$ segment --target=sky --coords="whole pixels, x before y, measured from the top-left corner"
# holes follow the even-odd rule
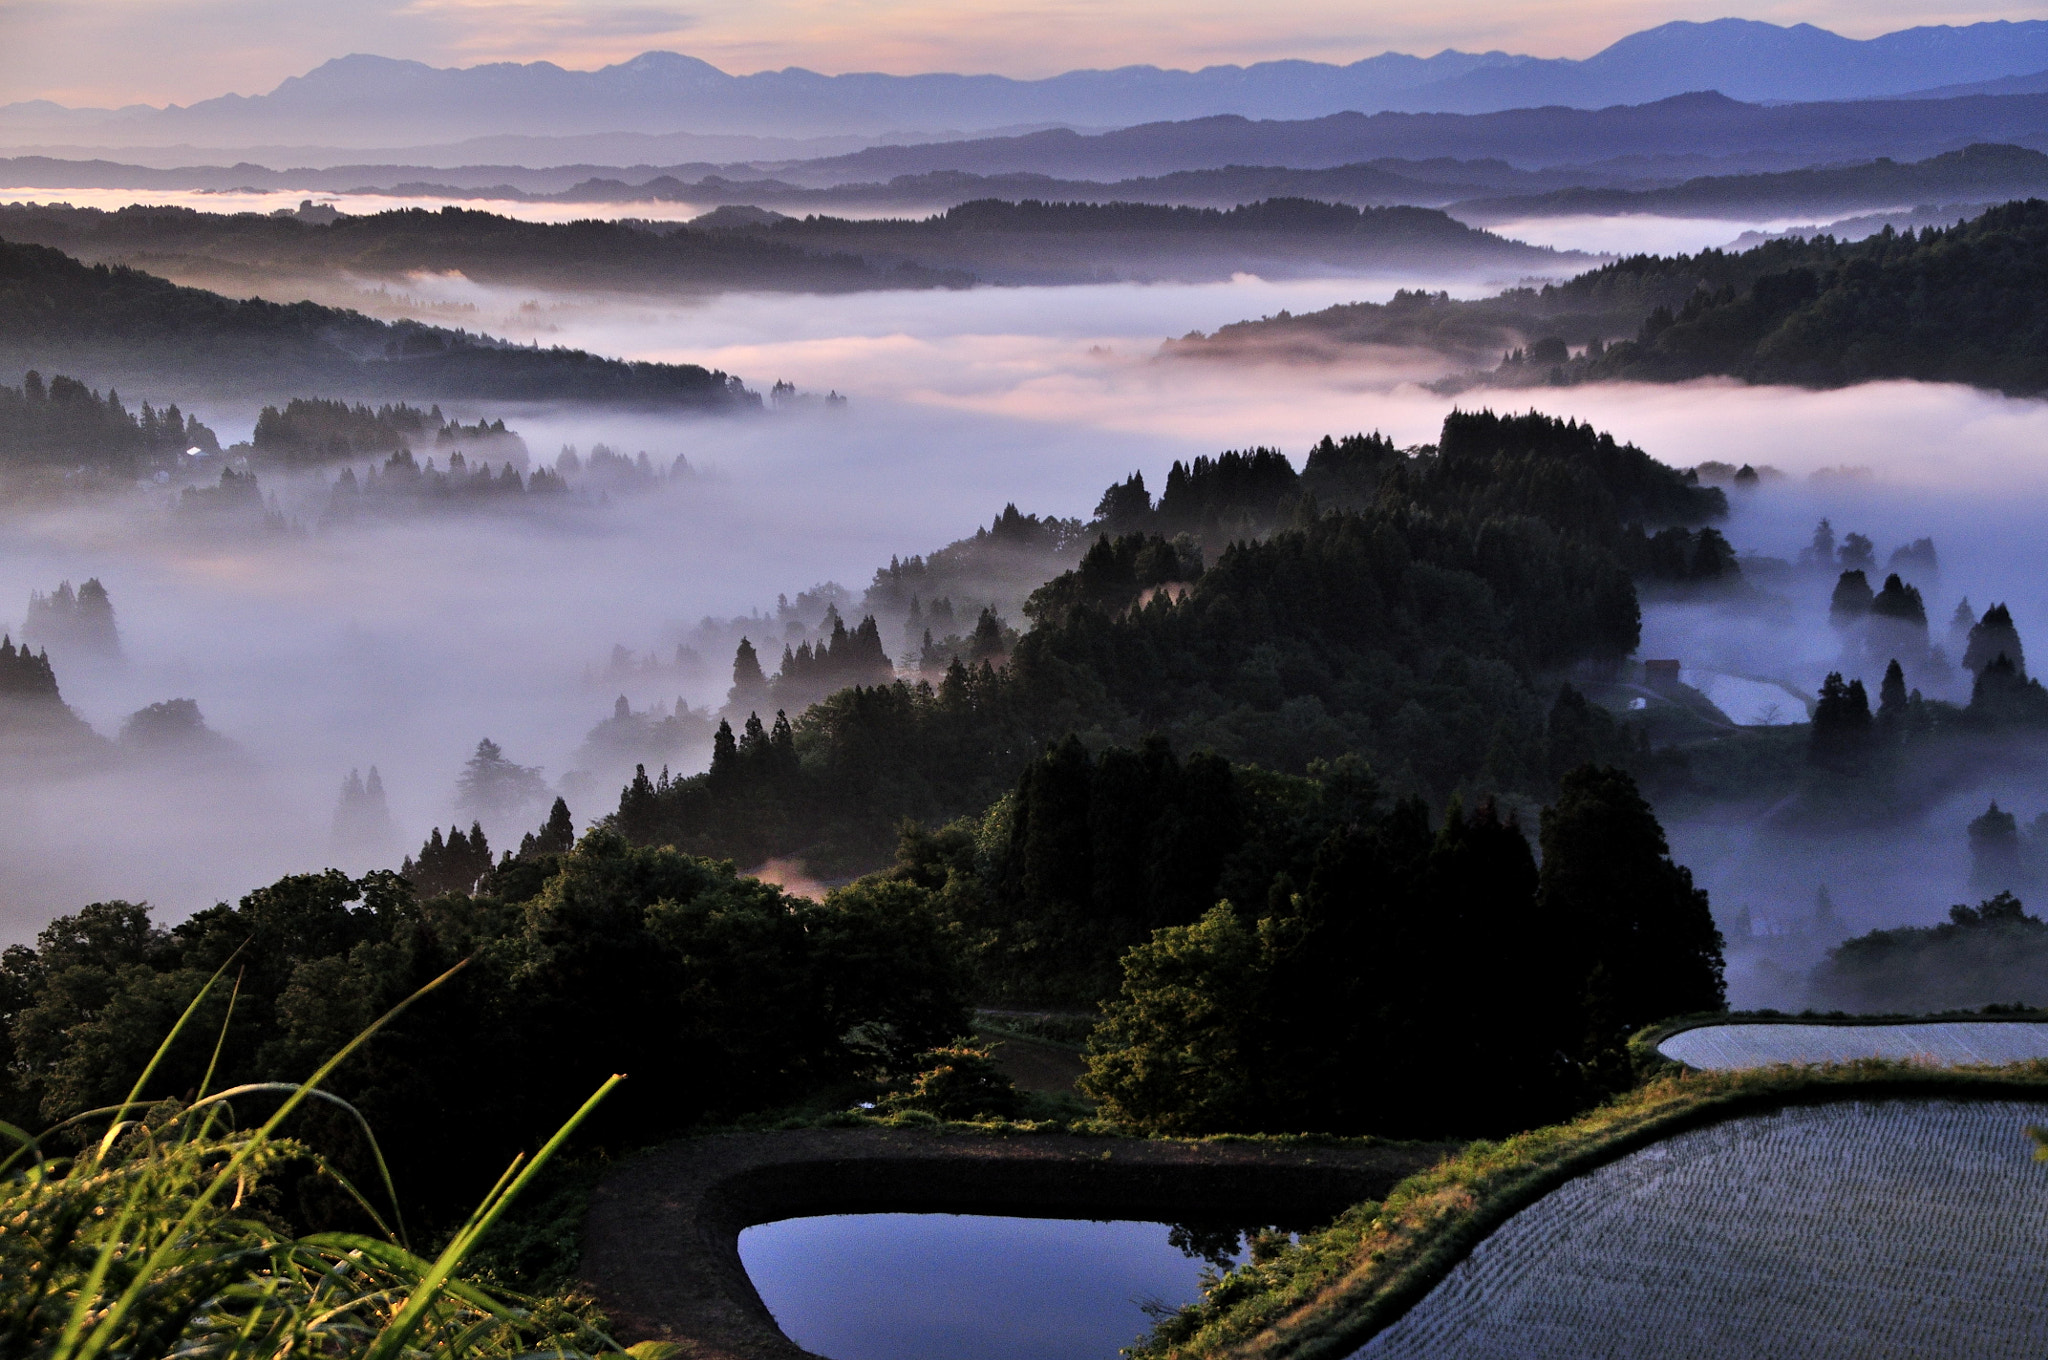
[[[185,103],[226,93],[258,94],[335,56],[362,52],[450,65],[543,60],[589,69],[655,49],[682,51],[738,73],[796,65],[825,72],[955,70],[1035,77],[1070,69],[1144,63],[1184,68],[1292,57],[1342,62],[1393,50],[1426,55],[1450,47],[1581,59],[1629,33],[1670,21],[1730,17],[1723,0],[1470,0],[1290,0],[1256,7],[1229,0],[582,0],[323,0],[319,5],[272,0],[0,0],[0,103],[41,98],[76,106]],[[2048,0],[1996,6],[1975,0],[1758,0],[1733,14],[1781,24],[1808,22],[1859,39],[1915,25],[2048,17]]]

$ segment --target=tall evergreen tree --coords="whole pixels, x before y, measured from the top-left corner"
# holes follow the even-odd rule
[[[769,692],[769,684],[760,664],[756,651],[748,638],[742,636],[736,651],[733,669],[733,685],[728,695],[728,707],[735,712],[752,709],[765,705]]]
[[[1565,776],[1557,801],[1543,812],[1538,909],[1560,947],[1556,965],[1566,971],[1583,1000],[1582,1061],[1620,1076],[1628,1034],[1643,1026],[1674,1015],[1721,1010],[1725,1004],[1723,941],[1712,917],[1706,892],[1695,886],[1689,870],[1673,862],[1663,830],[1629,775],[1614,768],[1584,767]]]
[[[1970,884],[1974,888],[2003,892],[2023,887],[2021,853],[2017,822],[2014,814],[2001,810],[1994,798],[1985,813],[1969,822],[1967,829],[1972,858]]]
[[[1830,621],[1837,626],[1845,626],[1859,622],[1870,614],[1874,596],[1864,572],[1860,569],[1843,571],[1831,596],[1829,613]]]
[[[2026,676],[2025,656],[2020,638],[2008,608],[2004,603],[1998,603],[1987,609],[1981,619],[1970,628],[1962,661],[1964,668],[1980,673],[2000,656],[2007,658],[2017,676],[2023,680]]]
[[[1809,732],[1808,762],[1836,774],[1853,775],[1864,772],[1873,743],[1873,720],[1867,694],[1860,679],[1845,683],[1839,671],[1828,674],[1819,695]]]

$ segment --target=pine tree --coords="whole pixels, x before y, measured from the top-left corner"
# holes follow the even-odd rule
[[[736,651],[733,670],[733,685],[728,696],[728,707],[734,711],[758,707],[766,703],[769,691],[769,684],[760,664],[756,651],[748,638],[742,637]]]
[[[1558,966],[1569,970],[1584,1006],[1583,1057],[1598,1066],[1625,1068],[1624,1042],[1637,1028],[1674,1015],[1721,1010],[1724,1006],[1723,941],[1713,921],[1706,892],[1694,885],[1690,871],[1672,861],[1662,827],[1628,775],[1613,768],[1583,767],[1564,776],[1557,801],[1542,814],[1539,912],[1561,945]]]
[[[1972,856],[1970,883],[1973,888],[2004,891],[2022,887],[2020,845],[2016,818],[2009,812],[2002,811],[1994,799],[1985,813],[1970,822],[1967,829]]]
[[[1880,687],[1880,702],[1876,718],[1879,727],[1895,738],[1903,732],[1908,711],[1909,697],[1903,671],[1899,661],[1895,658],[1889,662]]]
[[[1859,622],[1871,612],[1874,596],[1863,570],[1848,570],[1842,572],[1831,597],[1829,615],[1831,623],[1839,627]]]
[[[1838,775],[1863,774],[1872,745],[1873,723],[1866,691],[1860,679],[1844,683],[1841,673],[1832,671],[1824,680],[1810,728],[1808,762]]]
[[[2006,604],[1998,603],[1987,609],[1982,618],[1970,628],[1961,665],[1973,672],[1980,672],[2002,655],[2010,661],[2014,672],[2022,681],[2026,676],[2025,658],[2020,638]]]
[[[518,855],[520,860],[530,860],[545,855],[565,854],[573,848],[575,839],[573,822],[565,800],[557,796],[547,820],[537,832],[527,834],[523,837]]]
[[[457,806],[481,815],[504,815],[513,813],[547,795],[539,767],[523,767],[506,758],[501,747],[488,737],[480,741],[457,781]]]
[[[737,743],[729,721],[721,719],[714,735],[712,757],[709,770],[710,779],[715,784],[728,784],[738,775],[739,763]]]
[[[1809,545],[1800,554],[1802,564],[1831,569],[1836,565],[1836,551],[1835,538],[1830,521],[1824,517],[1816,526]]]

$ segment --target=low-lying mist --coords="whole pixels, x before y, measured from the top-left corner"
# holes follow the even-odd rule
[[[51,652],[66,700],[107,737],[147,703],[189,697],[234,750],[125,760],[88,773],[18,780],[0,825],[0,937],[23,940],[51,916],[103,897],[149,898],[167,920],[295,870],[389,866],[457,817],[456,778],[483,737],[569,795],[579,829],[616,806],[616,783],[562,781],[588,761],[584,739],[625,694],[634,713],[718,706],[731,682],[731,651],[673,663],[707,618],[746,616],[829,580],[858,598],[878,565],[970,535],[1011,501],[1027,512],[1087,518],[1103,488],[1136,469],[1158,487],[1170,462],[1231,447],[1278,446],[1297,462],[1322,434],[1379,429],[1403,445],[1429,441],[1452,405],[1534,408],[1591,422],[1670,464],[1768,464],[1786,475],[1735,497],[1726,533],[1739,552],[1793,561],[1821,518],[1874,540],[1880,566],[1894,547],[1932,536],[1940,572],[1916,576],[1938,642],[1959,599],[2009,605],[2022,636],[2048,638],[2048,587],[2037,574],[2048,407],[1954,387],[1897,383],[1818,393],[1712,383],[1441,396],[1416,384],[1443,371],[1427,354],[1313,368],[1159,360],[1161,338],[1247,316],[1387,294],[1398,281],[1272,284],[1244,278],[1229,285],[1004,289],[808,298],[731,296],[692,306],[493,294],[458,280],[422,281],[476,307],[480,326],[632,357],[693,360],[851,401],[790,403],[754,418],[681,420],[605,410],[492,408],[521,434],[538,463],[599,443],[693,470],[656,488],[538,514],[449,514],[323,525],[318,510],[338,469],[279,478],[257,468],[284,532],[194,532],[145,492],[12,515],[0,544],[0,620],[17,632],[31,591],[98,577],[114,601],[125,662],[117,668]],[[1965,825],[1993,795],[2027,820],[2048,805],[2022,778],[1990,778],[1958,788],[1911,827],[1823,836],[1775,829],[1768,808],[1675,809],[1667,819],[1675,850],[1710,890],[1725,926],[1746,908],[1759,942],[1736,940],[1730,979],[1737,1004],[1797,1003],[1798,974],[1826,943],[1809,921],[1820,886],[1835,902],[1834,936],[1935,919],[1971,894]],[[1831,573],[1755,578],[1783,604],[1646,602],[1641,654],[1812,693],[1843,651],[1826,618]],[[396,833],[379,849],[332,847],[329,829],[344,779],[377,766]],[[494,847],[513,845],[546,814],[543,803],[483,818]],[[176,395],[229,439],[245,437],[254,413]],[[772,672],[785,628],[765,616],[756,642]],[[895,656],[900,626],[885,619],[881,636]]]

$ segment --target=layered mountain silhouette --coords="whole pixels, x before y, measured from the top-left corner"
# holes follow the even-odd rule
[[[1920,27],[1858,41],[1815,27],[1726,19],[1705,23],[1675,22],[1634,34],[1583,60],[1447,51],[1425,58],[1389,53],[1345,65],[1287,60],[1184,71],[1145,66],[1071,72],[1040,80],[954,74],[826,76],[798,68],[734,76],[691,56],[656,51],[595,71],[568,70],[548,62],[449,68],[367,54],[341,57],[256,96],[226,95],[184,107],[77,110],[38,100],[0,107],[0,141],[18,146],[36,143],[227,146],[296,141],[359,146],[420,144],[472,137],[674,133],[801,137],[978,131],[1048,124],[1101,128],[1228,114],[1260,119],[1306,119],[1342,112],[1483,112],[1550,105],[1591,109],[1710,89],[1743,101],[1867,100],[2048,72],[2048,20]]]

